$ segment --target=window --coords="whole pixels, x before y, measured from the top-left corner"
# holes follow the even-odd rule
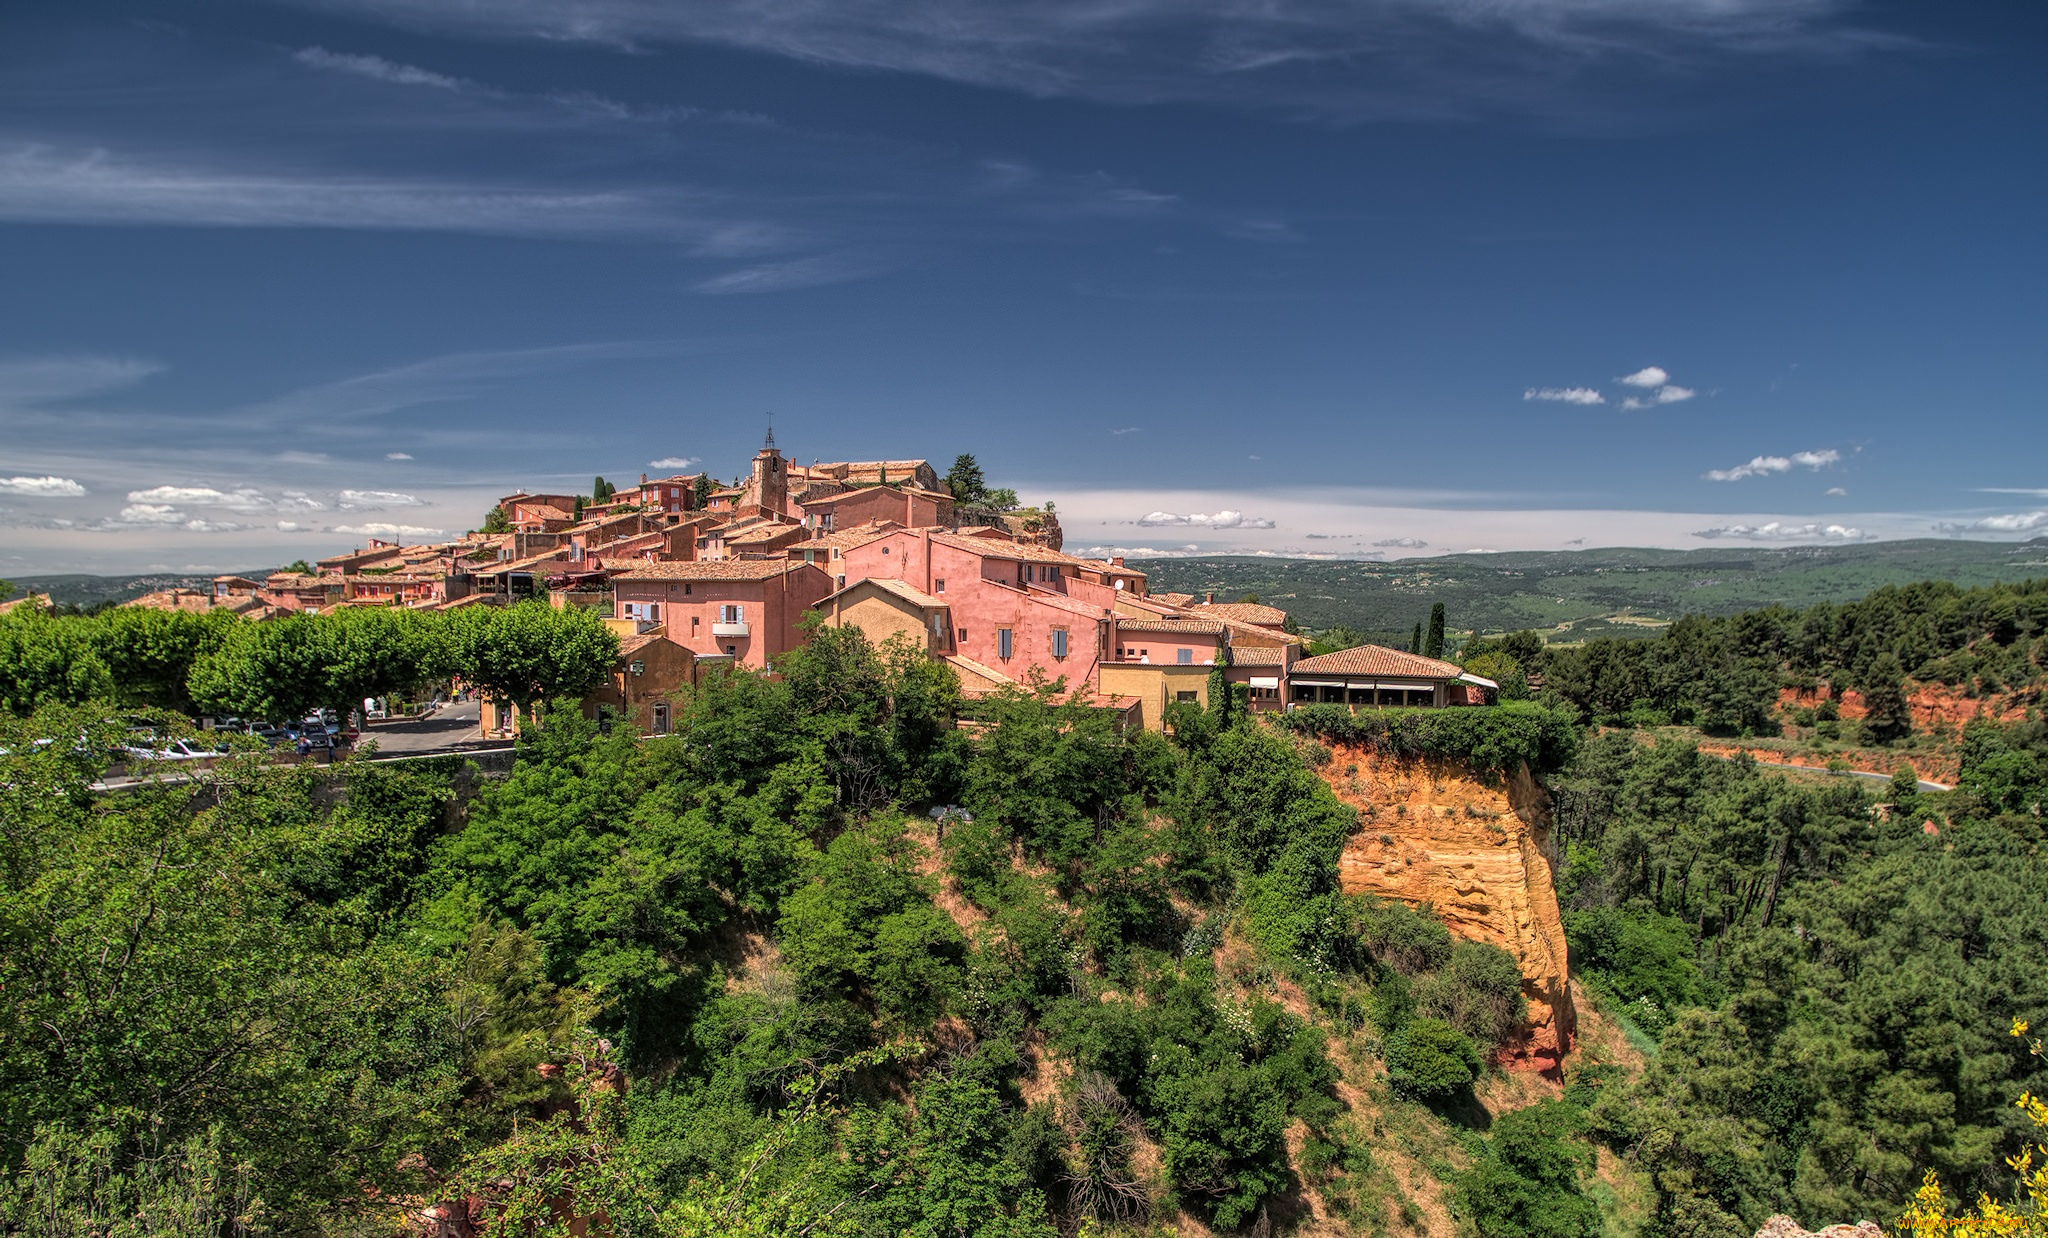
[[[683,586],[683,591],[686,596],[692,594],[692,586],[689,582],[685,582]]]
[[[962,628],[957,631],[957,640],[963,643],[968,639],[968,633],[966,629]]]
[[[649,602],[628,602],[623,605],[624,617],[631,620],[642,621],[653,621],[658,613],[658,604]]]
[[[846,578],[843,574],[835,577],[836,582],[835,589],[844,589],[846,586]]]
[[[693,615],[690,619],[691,628],[693,632],[699,627],[700,617]]]
[[[944,578],[939,578],[934,581],[934,593],[942,595],[946,592],[946,582]]]
[[[1009,628],[998,628],[997,633],[997,650],[999,658],[1007,659],[1013,656],[1013,630]]]
[[[735,624],[743,622],[743,606],[736,604],[727,604],[720,607],[718,623]]]
[[[881,555],[888,555],[892,552],[890,547],[884,546],[881,551]]]
[[[1192,703],[1197,702],[1199,694],[1195,691],[1176,691],[1176,702],[1185,703]]]
[[[1068,656],[1068,649],[1069,631],[1064,628],[1054,628],[1051,634],[1051,644],[1052,656],[1057,659],[1063,659]]]
[[[1189,665],[1193,663],[1193,650],[1188,648],[1181,648],[1177,650],[1177,663],[1183,665]]]

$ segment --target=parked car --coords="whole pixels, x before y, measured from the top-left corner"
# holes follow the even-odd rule
[[[206,746],[197,741],[178,739],[166,741],[153,739],[147,744],[132,744],[124,746],[120,751],[123,758],[129,761],[145,760],[158,761],[188,761],[220,757],[227,754],[225,750]]]

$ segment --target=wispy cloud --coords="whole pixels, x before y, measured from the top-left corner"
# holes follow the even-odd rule
[[[294,59],[307,66],[346,73],[388,83],[407,86],[423,86],[452,91],[463,90],[464,84],[460,79],[415,66],[396,62],[377,55],[334,52],[320,46],[310,46],[294,53]]]
[[[14,476],[0,479],[0,493],[17,497],[48,498],[77,498],[87,494],[86,488],[76,480],[55,476]]]
[[[0,145],[0,221],[71,224],[385,230],[600,239],[665,240],[690,244],[707,254],[759,253],[791,242],[793,232],[766,222],[729,217],[712,208],[710,195],[679,190],[622,188],[567,191],[486,183],[233,169],[137,159],[100,148],[61,150],[45,144]]]
[[[1147,527],[1203,527],[1217,529],[1270,529],[1275,527],[1275,522],[1269,519],[1246,516],[1242,511],[1224,509],[1212,514],[1193,513],[1179,514],[1162,511],[1153,511],[1138,519],[1135,523]]]
[[[1656,388],[1664,385],[1669,381],[1670,375],[1664,368],[1652,365],[1616,379],[1623,385],[1640,388]]]
[[[1968,533],[2022,533],[2048,528],[2048,511],[2037,510],[2028,512],[2000,514],[1967,521],[1938,522],[1933,526],[1937,531],[1952,535]]]
[[[714,295],[749,294],[779,292],[864,279],[881,273],[883,265],[873,260],[840,255],[822,255],[746,267],[700,281],[693,286],[698,293]]]
[[[1772,521],[1760,525],[1730,524],[1696,531],[1693,536],[1705,539],[1723,539],[1765,541],[1848,542],[1874,540],[1877,535],[1849,526],[1813,522],[1800,524]]]
[[[1625,398],[1620,406],[1625,410],[1641,410],[1685,401],[1694,398],[1697,394],[1696,390],[1672,384],[1667,384],[1659,387],[1649,395]]]
[[[1846,488],[1837,486],[1829,488],[1825,492],[1826,497],[1843,497],[1847,496],[1848,492]]]
[[[410,461],[415,458],[409,453],[398,451],[386,453],[384,459],[391,461]]]
[[[699,463],[699,458],[684,456],[666,456],[649,462],[649,467],[660,469],[669,469],[682,470]]]
[[[1413,537],[1394,537],[1376,540],[1371,544],[1375,547],[1386,549],[1398,548],[1405,549],[1418,549],[1425,548],[1430,544],[1425,540]]]
[[[85,355],[55,355],[0,359],[0,408],[34,406],[91,396],[135,385],[166,368],[155,362],[132,358]]]
[[[501,0],[452,6],[441,0],[297,0],[323,8],[357,12],[437,32],[589,42],[624,48],[656,42],[713,42],[815,63],[919,74],[1028,94],[1138,103],[1205,101],[1281,107],[1342,119],[1460,115],[1542,102],[1599,68],[1630,70],[1644,63],[1691,64],[1872,46],[1881,39],[1838,22],[1847,0],[1517,0],[1513,3],[1436,0],[1341,5],[1295,0],[1246,5],[1238,0],[1042,0],[1038,3],[961,5],[938,0],[842,0],[830,5],[756,2],[712,5],[641,0],[565,5],[556,0]]]
[[[187,486],[161,485],[156,487],[128,492],[127,499],[132,504],[205,506],[246,513],[272,509],[278,505],[276,501],[258,489],[246,487],[225,491],[209,486]]]
[[[1562,388],[1550,387],[1536,388],[1532,387],[1525,390],[1523,398],[1528,401],[1560,402],[1585,406],[1600,405],[1606,402],[1604,397],[1598,390],[1588,387],[1574,387]]]
[[[371,522],[357,525],[330,526],[327,531],[331,533],[361,536],[386,537],[433,537],[444,536],[447,531],[442,529],[401,524],[378,522]]]
[[[1733,482],[1756,476],[1786,473],[1796,466],[1815,471],[1834,465],[1841,460],[1840,452],[1834,449],[1812,451],[1801,451],[1788,456],[1757,456],[1746,462],[1731,468],[1711,470],[1702,475],[1705,479],[1718,482]]]
[[[392,507],[414,507],[427,505],[425,501],[413,495],[395,491],[345,489],[338,493],[338,505],[345,510],[379,510]]]
[[[1123,436],[1140,432],[1142,428],[1137,426],[1125,426],[1127,427],[1114,428],[1109,431],[1113,436]]]

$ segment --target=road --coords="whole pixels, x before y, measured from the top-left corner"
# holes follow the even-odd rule
[[[1872,772],[1852,770],[1831,771],[1821,767],[1763,760],[1751,754],[1757,765],[1768,767],[1817,773],[1831,773],[1845,775],[1864,780],[1888,784],[1892,781],[1891,776]],[[1923,792],[1944,792],[1952,790],[1951,786],[1923,779],[1918,781],[1918,789]],[[1710,754],[1725,760],[1731,760],[1735,757],[1721,754]]]
[[[480,706],[476,700],[448,705],[428,718],[373,722],[363,733],[357,744],[374,741],[379,756],[406,756],[507,746],[503,739],[486,739],[479,734]]]

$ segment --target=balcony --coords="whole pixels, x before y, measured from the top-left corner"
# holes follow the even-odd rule
[[[748,622],[740,621],[738,622],[714,622],[711,626],[711,631],[714,637],[750,637],[750,628]]]

